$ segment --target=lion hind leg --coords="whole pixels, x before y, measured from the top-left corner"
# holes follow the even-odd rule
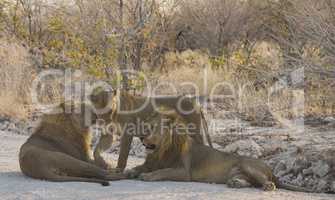
[[[107,161],[103,158],[101,154],[110,148],[113,142],[113,135],[109,134],[104,134],[106,135],[102,135],[98,144],[95,149],[94,154],[94,161],[96,165],[104,169],[108,170],[112,169],[112,165]]]
[[[243,188],[250,187],[252,186],[250,182],[249,183],[248,178],[242,175],[238,175],[238,176],[233,177],[227,181],[227,186],[233,188]]]
[[[189,178],[189,176],[187,172],[184,168],[176,168],[178,169],[172,168],[165,168],[167,169],[163,169],[148,173],[142,173],[139,177],[141,180],[146,181],[179,181],[183,182],[190,181]]]
[[[265,191],[272,191],[276,190],[276,186],[274,182],[269,178],[267,174],[260,169],[257,168],[257,166],[249,165],[243,165],[242,168],[242,170],[245,174],[250,180],[251,182],[255,183],[256,186],[260,186],[264,188],[262,189]]]
[[[127,135],[125,131],[125,133],[121,133],[123,134],[121,138],[120,151],[117,166],[117,168],[121,169],[122,171],[126,168],[127,162],[127,161],[129,154],[131,146],[131,144],[133,140],[133,136],[128,134]]]
[[[47,159],[51,159],[51,162],[49,164],[50,168],[55,169],[56,169],[56,175],[64,175],[71,177],[93,178],[97,179],[110,180],[110,181],[115,180],[119,180],[124,179],[127,177],[123,174],[119,173],[113,173],[103,169],[93,164],[75,158],[63,153],[55,152],[48,152],[50,153],[46,154]],[[58,174],[57,172],[58,169]]]

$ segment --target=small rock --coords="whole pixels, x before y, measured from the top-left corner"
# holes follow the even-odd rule
[[[303,178],[302,174],[300,174],[295,178],[291,177],[294,179],[290,182],[293,184],[298,186],[302,186],[303,184]]]
[[[287,171],[289,172],[293,171],[294,165],[294,164],[296,160],[294,157],[289,157],[286,162],[285,164],[286,164]]]
[[[9,125],[9,122],[7,121],[4,121],[0,122],[0,130],[3,131],[7,130]]]
[[[333,117],[326,117],[324,120],[324,121],[329,122],[335,122],[335,118]]]
[[[312,188],[317,184],[319,183],[317,183],[318,181],[310,177],[306,177],[305,179],[305,183],[306,187]]]
[[[214,149],[216,149],[220,151],[223,151],[224,148],[220,145],[216,143],[214,143],[212,144]]]
[[[276,175],[275,173],[276,177],[282,177],[288,174],[288,172],[283,170],[284,171],[279,171]]]
[[[303,174],[305,175],[309,175],[313,174],[313,170],[311,166],[310,168],[306,169],[303,170]]]
[[[330,169],[329,165],[326,163],[320,160],[321,161],[316,162],[318,163],[313,164],[313,168],[312,169],[314,174],[321,178],[326,176],[329,173]]]
[[[326,182],[328,181],[323,180],[319,180],[318,184],[315,189],[315,191],[319,192],[323,192],[327,190],[328,183]]]
[[[299,174],[297,178],[296,179],[296,180],[300,186],[303,182],[304,180],[304,178],[302,174]]]
[[[277,175],[281,173],[283,176],[282,172],[283,174],[283,172],[286,173],[286,166],[284,162],[282,161],[281,161],[275,166],[274,170],[274,174]]]
[[[10,123],[7,129],[9,130],[7,131],[12,131],[16,129],[16,127],[15,123]]]
[[[293,168],[292,169],[295,174],[297,174],[301,172],[305,169],[309,167],[310,164],[309,163],[306,158],[307,157],[298,157],[293,164]]]
[[[292,174],[287,174],[287,175],[280,177],[280,181],[283,182],[288,183],[292,182],[292,181],[294,178]]]
[[[263,154],[264,149],[253,140],[249,139],[251,140],[240,140],[233,143],[227,146],[222,150],[225,152],[232,153],[236,153],[240,155],[245,156],[257,158],[261,157]]]
[[[335,182],[334,180],[331,184],[330,182],[330,190],[331,192],[335,192]]]

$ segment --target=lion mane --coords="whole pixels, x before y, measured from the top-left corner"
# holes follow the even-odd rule
[[[167,132],[163,133],[162,142],[158,149],[154,153],[156,157],[159,161],[163,161],[169,158],[173,155],[176,157],[180,157],[180,155],[188,149],[188,135],[184,134],[179,134],[173,131],[174,130],[169,130],[169,132]]]

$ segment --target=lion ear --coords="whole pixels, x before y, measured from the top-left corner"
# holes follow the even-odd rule
[[[169,119],[171,122],[174,121],[175,121],[180,117],[178,112],[177,111],[173,109],[169,109],[168,111],[162,113],[162,116]]]
[[[102,90],[97,92],[96,92],[90,95],[89,98],[89,99],[94,106],[94,107],[99,109],[100,108],[105,108],[108,104],[112,94],[110,94],[112,93],[104,90]]]

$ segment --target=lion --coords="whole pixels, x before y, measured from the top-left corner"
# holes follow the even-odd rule
[[[167,115],[157,115],[148,120],[155,124],[157,123],[157,118],[167,118],[166,122],[170,124],[169,129],[164,130],[160,133],[156,132],[148,136],[143,139],[143,144],[149,151],[144,165],[135,168],[129,173],[129,177],[135,178],[139,173],[139,179],[146,181],[187,181],[222,184],[226,184],[230,187],[236,188],[255,187],[262,187],[264,191],[274,191],[277,187],[296,191],[307,192],[312,192],[310,190],[287,184],[280,183],[274,175],[271,169],[261,160],[222,152],[208,146],[195,142],[184,129],[176,129],[177,125],[187,123],[176,113],[171,113]],[[149,161],[153,159],[157,161],[154,163]]]
[[[203,144],[204,142],[202,134],[204,132],[206,138],[209,145],[212,146],[211,140],[208,134],[208,127],[201,108],[195,104],[195,100],[193,98],[182,96],[149,97],[144,97],[132,95],[125,91],[118,90],[113,99],[112,120],[119,125],[117,131],[117,135],[121,136],[120,154],[118,160],[117,168],[123,171],[126,166],[130,148],[134,136],[141,138],[142,140],[145,134],[142,130],[133,131],[129,124],[137,124],[144,121],[149,116],[156,114],[160,114],[157,108],[161,106],[168,108],[168,110],[176,113],[188,123],[196,126],[189,132],[192,132],[191,136],[196,143]],[[155,163],[155,159],[150,162]],[[105,147],[106,150],[109,147]],[[124,111],[129,111],[128,113]]]
[[[90,159],[92,150],[90,145],[91,141],[91,135],[89,132],[89,128],[85,120],[89,119],[89,124],[94,122],[99,118],[110,122],[110,112],[100,116],[94,113],[93,106],[83,103],[74,106],[63,103],[52,111],[56,111],[44,115],[39,126],[23,145],[21,146],[19,156],[19,162],[21,170],[25,175],[32,178],[58,182],[88,182],[99,183],[105,186],[109,185],[108,181],[119,180],[127,178],[124,174],[118,173],[118,170],[110,169],[108,163],[101,158],[100,153],[106,150],[106,143],[112,143],[112,138],[108,135],[102,136],[100,142],[97,146],[94,154],[95,160]],[[92,96],[93,100],[97,105],[104,104],[105,93],[100,93]],[[70,112],[65,112],[66,107],[71,109]],[[80,112],[76,112],[80,109]]]

